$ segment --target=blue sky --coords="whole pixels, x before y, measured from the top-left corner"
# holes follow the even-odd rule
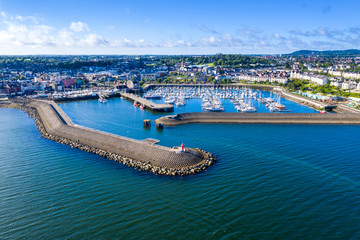
[[[239,0],[204,1],[200,0],[194,1],[186,0],[180,1],[164,0],[142,1],[138,0],[126,1],[104,0],[100,1],[66,0],[55,1],[25,0],[0,0],[0,54],[149,54],[212,54],[219,53],[252,54],[265,54],[288,53],[301,49],[326,50],[360,48],[360,23],[358,16],[360,1],[354,0],[331,1],[319,0],[308,1],[270,0],[247,1]]]

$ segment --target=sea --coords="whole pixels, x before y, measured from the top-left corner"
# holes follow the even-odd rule
[[[148,138],[160,139],[160,145],[173,146],[197,147],[215,154],[219,159],[217,163],[199,174],[184,176],[161,176],[131,168],[111,160],[42,138],[32,119],[19,109],[0,109],[0,239],[355,239],[360,239],[360,163],[359,146],[360,126],[350,125],[298,125],[234,124],[192,124],[156,129],[153,120],[170,113],[154,113],[134,107],[131,102],[120,98],[113,98],[104,104],[96,100],[65,102],[58,104],[76,124],[140,140]],[[200,99],[190,99],[184,107],[176,107],[174,114],[182,112],[201,111]],[[316,112],[307,107],[282,99],[282,103],[295,112]],[[236,111],[231,103],[225,99],[224,106],[226,111]],[[153,125],[147,129],[143,129],[143,119],[151,119]],[[258,105],[259,112],[267,110]]]

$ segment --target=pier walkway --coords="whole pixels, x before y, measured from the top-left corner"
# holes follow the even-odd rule
[[[156,123],[162,123],[166,126],[173,126],[191,123],[238,123],[271,124],[341,124],[356,125],[360,124],[360,114],[354,114],[348,113],[340,114],[336,113],[332,114],[306,113],[235,113],[213,112],[200,112],[196,113],[183,113],[175,115],[165,116],[155,120]]]
[[[137,101],[140,104],[142,104],[147,107],[146,108],[151,110],[154,111],[166,112],[170,112],[174,111],[174,106],[169,104],[160,104],[154,103],[146,99],[140,97],[134,94],[125,93],[121,93],[121,96],[127,99],[129,99],[133,101]]]
[[[195,166],[203,162],[205,158],[201,151],[189,148],[187,148],[183,153],[175,149],[148,143],[145,141],[141,141],[84,127],[74,124],[68,116],[52,101],[34,100],[27,105],[34,108],[37,110],[40,119],[47,133],[58,137],[70,140],[73,142],[83,144],[87,146],[102,150],[112,154],[117,154],[154,166],[169,169],[178,169]]]

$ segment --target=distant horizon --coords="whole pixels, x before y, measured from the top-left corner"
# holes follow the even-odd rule
[[[235,55],[256,56],[267,56],[286,55],[290,55],[296,52],[303,51],[325,52],[349,51],[351,50],[360,51],[360,49],[344,49],[324,50],[304,49],[300,49],[302,50],[298,50],[288,53],[275,53],[271,54],[265,53],[257,53],[259,54],[251,53],[247,54],[239,53],[223,53],[223,52],[204,54],[150,54],[152,53],[146,54],[139,54],[135,53],[131,54],[100,54],[102,53],[96,54],[0,54],[0,57],[7,56],[213,56],[218,54],[231,55]]]

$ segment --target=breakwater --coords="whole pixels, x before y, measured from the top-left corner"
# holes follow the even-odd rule
[[[33,117],[38,128],[43,137],[76,148],[89,152],[94,153],[109,159],[117,161],[134,168],[162,175],[180,175],[193,174],[202,171],[216,162],[216,157],[209,153],[200,149],[187,148],[183,151],[176,147],[172,148],[156,145],[100,131],[84,127],[74,124],[68,116],[52,101],[32,100],[34,101],[19,102],[11,106],[23,110]]]
[[[181,113],[181,114],[165,116],[155,120],[156,123],[162,123],[166,126],[173,126],[191,123],[225,123],[270,124],[351,124],[355,125],[360,124],[360,114],[353,114],[349,113],[339,114],[330,114],[308,113],[237,113],[215,112],[199,112],[197,113]]]
[[[174,106],[170,104],[160,104],[154,103],[146,99],[140,97],[134,94],[125,93],[121,93],[121,96],[132,101],[135,101],[142,105],[146,106],[146,108],[151,110],[153,111],[166,112],[170,112],[174,111]]]

